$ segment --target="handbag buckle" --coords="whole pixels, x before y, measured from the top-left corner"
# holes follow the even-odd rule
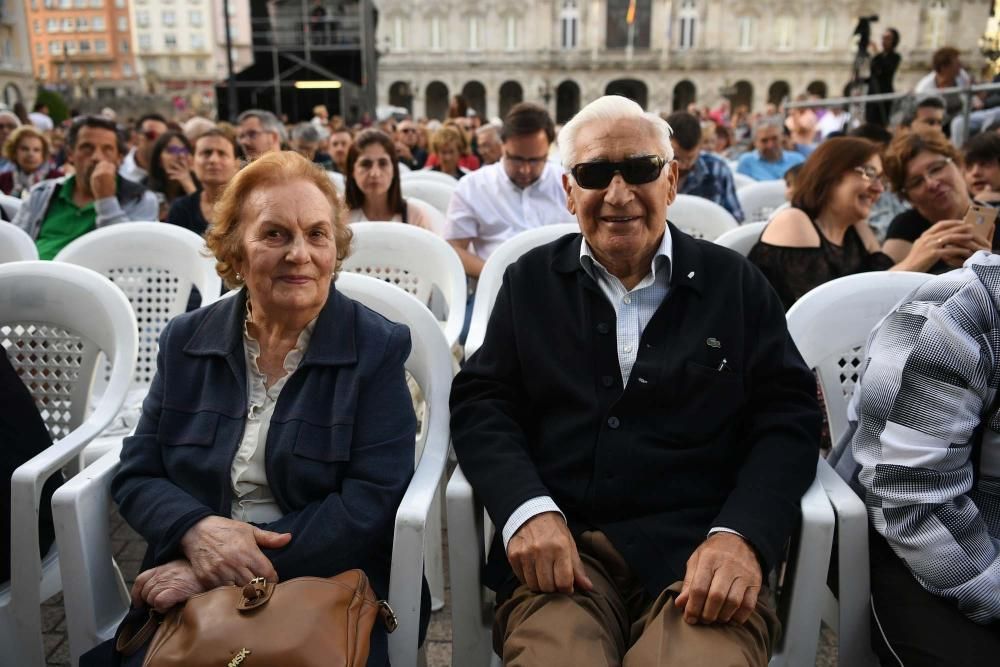
[[[398,620],[394,612],[389,604],[386,600],[379,600],[378,603],[379,611],[383,621],[386,625],[387,631],[390,634],[396,630],[398,626]]]
[[[241,611],[253,609],[263,605],[268,601],[273,590],[273,584],[269,584],[263,577],[255,577],[246,585],[242,589],[242,593],[241,598],[237,605],[237,609]]]

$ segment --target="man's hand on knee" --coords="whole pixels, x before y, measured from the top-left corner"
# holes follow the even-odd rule
[[[534,591],[572,593],[576,586],[589,592],[593,586],[584,569],[574,540],[563,518],[556,512],[546,512],[530,518],[516,531],[508,543],[507,556],[513,570],[518,579]]]
[[[688,561],[682,591],[675,600],[675,606],[684,611],[684,620],[689,623],[745,623],[755,608],[762,581],[762,574],[759,562],[753,549],[745,539],[732,533],[720,532],[712,535],[696,549]]]

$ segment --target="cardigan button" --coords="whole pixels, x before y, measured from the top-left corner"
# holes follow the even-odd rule
[[[603,386],[609,388],[614,385],[614,381],[613,377],[609,375],[601,376],[601,382]]]
[[[617,429],[620,425],[620,419],[612,415],[607,421],[607,425],[612,429]]]
[[[606,322],[598,323],[596,329],[599,334],[608,334],[610,331],[610,327]]]

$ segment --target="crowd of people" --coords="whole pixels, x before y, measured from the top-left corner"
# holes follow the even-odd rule
[[[150,544],[132,603],[162,610],[214,585],[365,568],[378,594],[387,595],[391,521],[412,467],[415,420],[402,366],[410,346],[407,332],[335,292],[335,275],[350,246],[350,223],[378,221],[418,225],[448,240],[470,280],[468,314],[485,261],[503,242],[522,231],[556,223],[576,223],[581,230],[517,261],[506,275],[480,352],[465,361],[452,390],[452,437],[459,462],[497,527],[484,578],[498,594],[493,646],[507,664],[641,665],[766,664],[780,630],[765,576],[779,564],[823,442],[815,379],[790,340],[784,314],[804,293],[841,276],[882,270],[940,273],[877,330],[851,411],[855,439],[833,444],[838,468],[867,502],[873,521],[873,566],[891,574],[872,580],[875,611],[890,617],[896,595],[925,611],[879,625],[873,648],[908,664],[989,664],[1000,645],[1000,536],[996,349],[1000,327],[1000,237],[966,213],[1000,204],[1000,115],[989,96],[977,97],[966,128],[959,98],[935,94],[967,78],[954,49],[945,48],[894,121],[890,105],[870,105],[861,119],[838,107],[803,106],[752,113],[727,103],[655,116],[623,97],[602,96],[559,128],[543,106],[519,102],[501,119],[486,122],[457,95],[444,121],[392,116],[352,127],[320,105],[310,119],[293,125],[264,109],[246,109],[231,123],[148,114],[122,124],[107,116],[79,116],[60,128],[0,111],[0,190],[23,201],[12,222],[32,236],[43,260],[93,229],[129,220],[176,224],[204,237],[227,284],[240,295],[176,318],[162,334],[160,364],[136,432],[125,444],[112,491],[123,516]],[[668,221],[678,193],[713,200],[741,223],[768,222],[747,258],[687,235]],[[737,178],[787,182],[787,203],[763,221],[741,206]],[[455,180],[446,212],[402,195],[407,172],[433,170]],[[898,33],[889,30],[873,72],[890,91]],[[950,628],[968,659],[955,663],[932,627]],[[376,633],[370,665],[386,663],[385,633]],[[961,553],[959,573],[941,566]]]

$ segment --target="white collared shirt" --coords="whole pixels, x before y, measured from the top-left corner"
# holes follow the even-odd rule
[[[123,160],[118,170],[119,175],[133,182],[140,183],[147,177],[148,172],[137,164],[135,159],[136,149],[132,148]]]
[[[502,161],[480,168],[461,179],[450,201],[444,235],[445,239],[472,239],[473,252],[485,261],[501,243],[520,232],[550,224],[575,223],[576,219],[567,209],[565,192],[561,180],[562,168],[554,162],[547,162],[541,177],[526,188],[520,188],[507,177]]]

